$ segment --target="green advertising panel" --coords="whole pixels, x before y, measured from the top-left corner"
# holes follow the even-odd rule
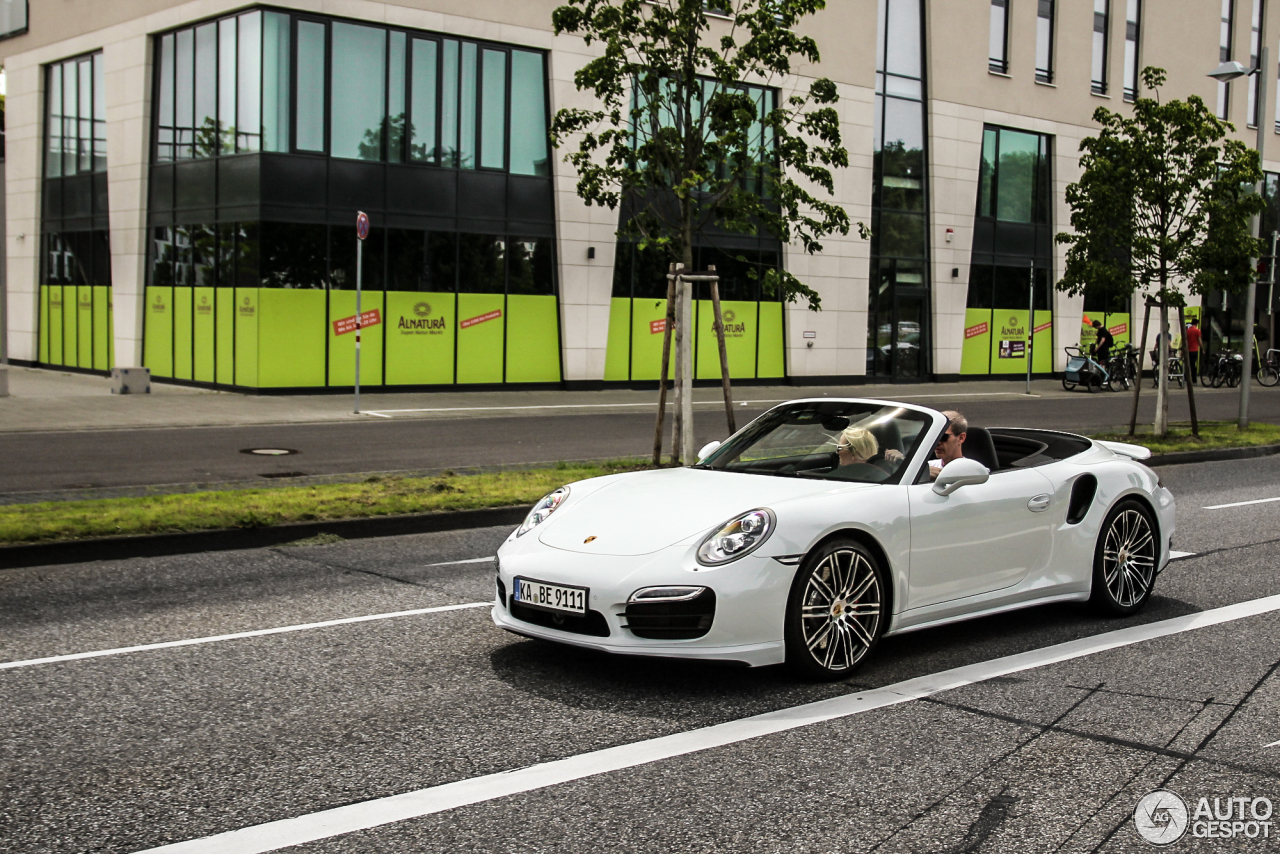
[[[77,291],[76,286],[63,286],[62,291],[62,357],[61,364],[74,367],[78,364]]]
[[[966,309],[960,373],[964,375],[987,375],[991,370],[991,331],[992,309]]]
[[[505,297],[500,294],[475,294],[463,293],[458,295],[457,383],[462,384],[499,383],[503,382],[503,349],[505,325],[504,308]]]
[[[355,386],[356,292],[347,290],[336,290],[329,293],[329,313],[327,326],[329,363],[329,386]],[[382,362],[385,310],[382,292],[362,293],[360,309],[367,325],[361,327],[361,385],[379,385],[383,383]]]
[[[146,287],[145,292],[144,347],[144,363],[155,377],[173,377],[173,347],[172,302],[173,288],[165,287]]]
[[[1027,369],[1026,357],[1028,312],[1024,310],[995,309],[992,313],[990,358],[991,358],[990,374],[1025,374]]]
[[[108,368],[116,366],[114,342],[114,327],[113,292],[110,288],[106,288],[107,302],[107,327],[108,331],[107,340],[107,346]]]
[[[235,383],[234,371],[235,363],[235,290],[228,288],[218,288],[215,292],[215,381],[220,384],[231,385]]]
[[[208,287],[193,288],[193,379],[202,382],[215,382],[215,289]]]
[[[93,293],[93,368],[100,370],[109,370],[113,363],[110,355],[113,326],[111,324],[110,299],[111,289],[103,286],[93,286]]]
[[[178,379],[189,380],[193,379],[193,297],[191,288],[177,286],[173,291],[173,376]]]
[[[43,364],[50,364],[49,351],[49,286],[40,285],[39,305],[38,354],[38,361]]]
[[[1053,369],[1053,331],[1054,321],[1052,312],[1048,311],[1038,310],[1035,315],[1035,323],[1033,331],[1033,373],[1051,373]]]
[[[1116,346],[1122,346],[1129,343],[1131,339],[1130,313],[1108,313],[1105,323],[1115,340]]]
[[[1111,333],[1115,341],[1115,346],[1123,346],[1131,341],[1130,315],[1126,313],[1110,313],[1106,314],[1085,312],[1082,316],[1080,332],[1079,345],[1082,351],[1087,354],[1096,341],[1096,332],[1092,325],[1094,320],[1100,320]]]
[[[257,321],[258,329],[258,387],[315,387],[325,385],[326,292],[322,290],[302,289],[263,288],[258,291]]]
[[[631,315],[631,380],[659,380],[667,301],[654,299],[633,299]],[[673,367],[669,374],[669,380],[675,375]]]
[[[606,357],[604,379],[608,381],[625,381],[630,379],[630,322],[631,300],[627,298],[611,298]]]
[[[783,319],[783,303],[774,301],[759,302],[759,344],[757,370],[757,378],[781,378],[785,376],[785,365]]]
[[[549,295],[530,295],[510,294],[507,298],[506,381],[511,383],[528,382],[559,382],[561,378],[559,352],[559,342],[556,297]]]
[[[423,385],[450,384],[454,382],[454,350],[456,330],[456,296],[450,293],[418,292],[387,292],[386,297],[386,316],[384,320],[386,341],[386,383],[390,385]]]
[[[93,369],[94,336],[93,311],[93,286],[79,286],[74,289],[77,305],[76,317],[77,357],[76,366],[87,369]]]
[[[235,384],[244,387],[259,387],[259,298],[260,290],[255,288],[238,288],[234,290],[235,310]]]
[[[48,293],[48,319],[49,363],[54,364],[64,364],[63,329],[64,286],[59,285],[49,286]]]
[[[721,306],[724,324],[726,352],[731,379],[755,378],[756,370],[756,351],[758,336],[758,303],[754,301],[722,301]],[[696,319],[696,356],[695,379],[719,379],[721,374],[718,340],[714,328],[714,306],[711,300],[699,300],[695,302]]]

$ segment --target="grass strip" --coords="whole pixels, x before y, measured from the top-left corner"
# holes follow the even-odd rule
[[[1160,438],[1151,433],[1149,425],[1139,429],[1135,436],[1130,436],[1126,433],[1097,434],[1092,437],[1097,439],[1133,443],[1149,448],[1153,454],[1161,454],[1215,449],[1249,447],[1276,444],[1280,444],[1280,425],[1252,422],[1246,430],[1239,430],[1234,421],[1199,421],[1199,437],[1192,436],[1189,422],[1171,423],[1166,437]]]
[[[49,542],[109,536],[186,532],[233,528],[254,528],[294,522],[321,521],[533,504],[546,493],[571,481],[649,467],[636,460],[620,460],[597,463],[562,463],[553,468],[464,475],[448,473],[432,478],[372,477],[360,483],[335,484],[27,504],[0,507],[0,544]]]

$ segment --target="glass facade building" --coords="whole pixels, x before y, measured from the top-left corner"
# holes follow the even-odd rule
[[[1053,330],[1051,271],[1054,252],[1052,210],[1051,137],[1002,127],[986,126],[983,135],[961,367],[961,374],[1026,374],[1028,324],[1033,325],[1033,370],[1042,373],[1052,371]],[[1035,316],[1030,315],[1033,301]]]
[[[102,54],[97,52],[44,66],[45,100],[39,283],[39,360],[45,364],[104,371],[113,363],[111,264],[109,245],[105,89]]]
[[[390,387],[557,382],[561,379],[553,201],[549,164],[546,61],[544,53],[501,44],[303,14],[254,9],[156,36],[144,361],[156,377],[257,389],[349,386],[354,382],[355,336],[344,321],[355,316],[356,212],[367,211],[373,225],[364,246],[361,384]]]
[[[880,0],[878,14],[876,91],[874,105],[872,229],[868,310],[866,375],[905,380],[925,379],[930,371],[929,347],[931,313],[928,234],[927,148],[925,123],[922,0]],[[993,4],[992,14],[1004,9]]]

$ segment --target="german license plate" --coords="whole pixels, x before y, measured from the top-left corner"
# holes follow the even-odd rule
[[[588,588],[574,587],[552,584],[516,577],[513,583],[513,601],[528,606],[552,611],[585,615]]]

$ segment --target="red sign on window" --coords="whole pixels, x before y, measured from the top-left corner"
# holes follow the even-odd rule
[[[470,327],[502,316],[502,310],[495,310],[485,314],[467,319],[463,320],[459,323],[460,328],[465,329]]]
[[[357,316],[352,316],[333,321],[334,335],[339,336],[357,330]],[[375,309],[362,313],[359,317],[359,328],[365,328],[377,325],[382,322],[379,310]]]
[[[965,337],[966,339],[982,335],[988,333],[989,325],[985,321],[974,326],[965,329]]]
[[[651,334],[661,334],[665,332],[666,328],[666,318],[650,321],[650,330]]]
[[[1125,334],[1128,330],[1127,324],[1124,323],[1108,328],[1112,335],[1118,335]]]
[[[1044,331],[1048,330],[1052,328],[1052,321],[1049,321],[1038,326],[1033,329],[1033,334],[1037,334]]]

